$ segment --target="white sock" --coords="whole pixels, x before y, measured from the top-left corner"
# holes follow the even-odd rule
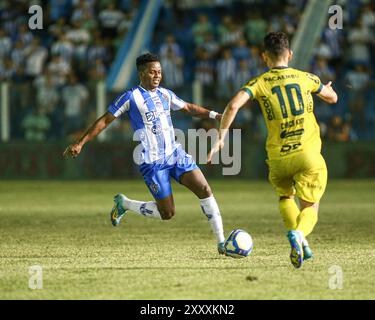
[[[156,203],[151,201],[149,202],[143,202],[135,200],[127,199],[124,201],[124,205],[125,209],[128,209],[143,216],[151,218],[161,219],[161,216],[158,210]]]
[[[213,195],[209,197],[204,199],[200,199],[200,204],[203,212],[207,217],[212,230],[216,237],[218,243],[221,243],[225,241],[225,240],[222,221],[219,208],[215,199]]]

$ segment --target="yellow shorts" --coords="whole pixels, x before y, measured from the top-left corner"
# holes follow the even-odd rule
[[[279,196],[290,196],[296,194],[301,199],[310,202],[315,203],[319,202],[325,190],[327,182],[327,169],[326,164],[321,154],[313,154],[302,153],[280,159],[266,160],[269,167],[269,179]]]

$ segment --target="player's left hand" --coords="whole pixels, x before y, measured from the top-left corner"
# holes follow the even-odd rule
[[[215,118],[217,121],[221,121],[222,117],[222,114],[220,113],[218,113]]]
[[[211,164],[212,160],[214,154],[220,151],[224,146],[224,141],[220,139],[216,141],[213,147],[209,153],[207,157],[207,163],[210,164]]]

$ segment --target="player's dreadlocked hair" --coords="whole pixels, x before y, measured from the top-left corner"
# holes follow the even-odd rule
[[[275,58],[277,58],[283,55],[285,51],[285,50],[289,50],[289,40],[287,35],[283,32],[272,32],[268,34],[267,34],[264,39],[264,50],[270,54]]]
[[[155,54],[149,53],[145,53],[137,58],[136,61],[136,66],[138,71],[142,71],[145,65],[150,62],[160,62],[159,57]]]

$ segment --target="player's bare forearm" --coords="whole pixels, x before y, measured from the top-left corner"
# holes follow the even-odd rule
[[[225,109],[221,120],[220,126],[219,139],[223,141],[227,133],[237,114],[240,108],[248,101],[250,97],[249,96],[246,92],[241,90],[236,94],[228,104]]]
[[[80,153],[82,148],[85,144],[93,139],[101,133],[115,118],[113,115],[107,112],[102,117],[98,118],[90,128],[83,134],[81,138],[77,140],[74,144],[68,146],[64,152],[62,156],[66,157],[68,156],[75,157]]]
[[[214,154],[220,151],[224,146],[224,140],[233,121],[238,111],[238,109],[233,108],[231,104],[229,103],[226,108],[222,116],[222,118],[220,124],[219,136],[212,148],[207,157],[207,162],[210,164],[212,160]]]
[[[212,148],[208,155],[207,159],[208,163],[211,163],[214,154],[220,151],[224,146],[224,140],[232,123],[234,120],[236,115],[241,107],[249,100],[250,96],[246,92],[241,90],[241,91],[237,93],[227,105],[223,114],[220,124],[219,137]]]
[[[106,113],[101,117],[95,121],[95,122],[85,133],[77,142],[83,146],[87,142],[92,140],[100,134],[115,118],[112,114],[108,113]]]
[[[225,137],[238,112],[239,109],[233,107],[233,105],[229,104],[228,104],[223,114],[220,124],[219,138],[220,140],[224,140]]]
[[[332,104],[337,103],[338,99],[337,93],[334,90],[331,85],[332,85],[332,83],[331,81],[324,85],[323,88],[319,94],[317,94],[319,98],[328,103]]]
[[[190,103],[186,103],[185,107],[182,110],[190,115],[195,117],[204,119],[211,118],[212,116],[211,110],[209,110],[201,106],[194,104]],[[215,119],[219,121],[221,120],[221,114],[215,112],[214,115]],[[211,112],[211,116],[210,118],[210,114]]]

